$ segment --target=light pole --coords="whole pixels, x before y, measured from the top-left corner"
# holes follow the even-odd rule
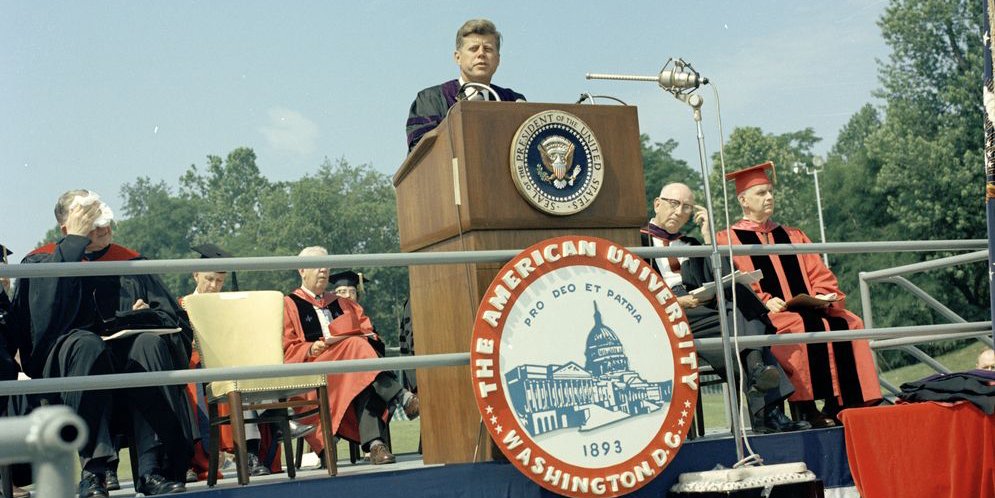
[[[821,201],[821,196],[818,175],[825,163],[824,159],[820,156],[813,156],[811,166],[800,162],[794,163],[793,168],[794,172],[798,173],[803,170],[808,174],[813,175],[816,198],[820,232],[821,241],[824,245],[826,242],[825,229]],[[827,269],[829,266],[828,259],[828,255],[823,252],[823,259]]]

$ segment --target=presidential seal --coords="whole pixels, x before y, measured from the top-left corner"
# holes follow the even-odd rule
[[[516,133],[511,146],[510,163],[512,177],[521,196],[536,208],[548,214],[565,216],[580,212],[591,204],[599,193],[604,178],[604,165],[600,146],[593,132],[580,118],[562,111],[548,110],[534,115],[525,120]]]
[[[678,452],[690,427],[697,401],[697,358],[689,325],[671,290],[649,265],[617,243],[594,237],[566,236],[545,240],[522,251],[499,271],[479,306],[471,342],[471,374],[476,401],[485,424],[497,446],[522,473],[540,485],[559,494],[576,497],[617,496],[633,492],[661,473]]]

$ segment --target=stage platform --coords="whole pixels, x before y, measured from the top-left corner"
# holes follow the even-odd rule
[[[375,466],[363,463],[351,464],[346,460],[339,463],[339,475],[330,479],[324,470],[303,469],[293,481],[283,474],[252,478],[250,486],[238,486],[231,472],[212,489],[202,482],[188,485],[186,496],[221,498],[268,498],[290,496],[341,496],[352,497],[375,496],[379,498],[444,497],[521,498],[558,496],[538,486],[521,474],[510,464],[497,462],[449,465],[424,465],[418,454],[399,455],[397,465]],[[803,461],[824,482],[827,489],[853,486],[844,445],[843,428],[831,428],[794,433],[751,436],[748,443],[770,464]],[[716,465],[732,466],[736,459],[733,439],[727,436],[710,436],[687,442],[675,459],[663,474],[631,496],[644,497],[662,497],[682,473],[714,469]],[[124,489],[111,493],[114,498],[135,496],[129,483],[123,483]]]

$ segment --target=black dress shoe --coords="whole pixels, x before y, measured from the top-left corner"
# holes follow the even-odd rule
[[[306,424],[293,423],[291,426],[291,439],[297,439],[309,435],[317,429],[316,425]]]
[[[811,429],[812,425],[805,421],[794,421],[787,417],[779,406],[762,410],[764,416],[760,417],[754,417],[753,424],[753,428],[754,432],[765,434],[771,433],[788,432]]]
[[[270,469],[263,465],[259,458],[256,454],[252,453],[248,453],[248,462],[249,474],[252,476],[261,476],[270,475],[271,473]]]
[[[106,489],[109,491],[120,490],[121,488],[117,474],[115,470],[107,470],[105,473],[105,477]]]
[[[306,436],[316,431],[316,425],[306,424],[301,424],[290,420],[290,436],[292,440],[295,440]],[[274,436],[275,439],[283,440],[283,433],[282,429],[277,429]]]
[[[81,479],[79,484],[78,493],[79,498],[108,498],[108,492],[104,483],[99,475],[89,471],[83,470],[81,474]]]
[[[185,484],[180,482],[171,481],[159,474],[152,473],[140,477],[136,491],[147,496],[165,494],[181,493],[186,491]]]

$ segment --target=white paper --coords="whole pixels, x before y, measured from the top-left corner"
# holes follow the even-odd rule
[[[722,279],[723,287],[730,287],[734,276],[736,283],[740,284],[747,285],[757,282],[763,278],[763,274],[761,270],[755,270],[751,272],[745,273],[737,269],[735,272],[725,275]],[[715,282],[708,282],[700,287],[689,291],[689,295],[694,297],[701,301],[708,301],[715,297]]]

